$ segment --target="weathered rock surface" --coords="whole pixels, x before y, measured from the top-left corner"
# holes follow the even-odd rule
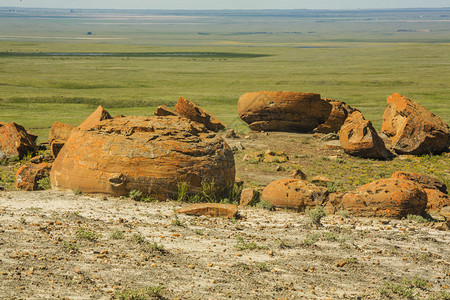
[[[416,215],[423,215],[427,204],[427,195],[420,185],[412,181],[408,180],[390,178],[375,181],[367,184],[353,191],[347,193],[343,196],[341,204],[341,209],[348,210],[353,216],[370,217],[376,217],[399,218],[405,217],[409,214]]]
[[[307,180],[305,179],[307,179],[307,175],[301,170],[299,169],[295,169],[290,172],[290,176],[295,179]]]
[[[424,188],[429,189],[436,189],[444,193],[447,193],[447,186],[441,181],[435,178],[428,175],[417,173],[398,171],[392,175],[392,178],[402,179],[409,180],[413,181],[419,184]]]
[[[442,216],[447,220],[450,221],[450,205],[448,206],[446,206],[441,209],[439,213]]]
[[[31,159],[28,163],[24,165],[19,168],[16,174],[15,181],[15,185],[17,188],[29,191],[38,190],[40,189],[39,185],[39,181],[45,177],[49,176],[52,165],[53,158],[49,157],[40,156]]]
[[[36,136],[28,133],[26,129],[22,126],[13,122],[8,124],[4,123],[0,128],[0,137],[1,151],[8,157],[16,156],[22,158],[29,153],[36,153],[37,147],[35,142]]]
[[[183,116],[193,121],[198,122],[205,125],[207,129],[217,132],[224,129],[226,125],[213,115],[205,110],[201,108],[192,102],[182,97],[180,97],[174,109],[178,113]]]
[[[71,125],[59,122],[54,122],[50,131],[48,140],[50,144],[55,140],[66,141],[70,136],[76,128],[77,127],[75,127]]]
[[[280,131],[309,132],[327,120],[332,110],[332,105],[326,101],[321,99],[319,94],[309,93],[261,91],[243,94],[239,99],[238,104],[238,113],[241,119],[247,123],[252,130],[259,131]]]
[[[261,199],[268,202],[277,207],[293,208],[303,212],[305,209],[315,207],[321,205],[325,202],[328,192],[326,188],[320,187],[302,180],[291,178],[283,179],[272,182],[265,187],[261,195]]]
[[[351,113],[355,111],[352,107],[341,101],[337,101],[330,99],[323,99],[328,102],[332,105],[332,109],[330,114],[324,123],[319,125],[314,131],[326,134],[335,132],[339,132],[340,129],[344,123],[346,119]]]
[[[190,215],[195,215],[199,216],[203,215],[211,217],[221,217],[232,218],[236,216],[238,212],[238,206],[231,204],[207,203],[199,203],[197,204],[193,204],[182,208],[177,210],[177,213],[182,213]]]
[[[440,211],[440,209],[446,206],[450,206],[450,197],[446,194],[436,189],[429,189],[425,188],[424,191],[426,192],[427,196],[427,204],[426,209],[428,212],[433,211]]]
[[[347,154],[364,158],[385,159],[391,157],[391,153],[387,150],[383,141],[379,136],[369,120],[365,120],[360,111],[355,111],[349,115],[339,133],[339,141],[342,147]]]
[[[181,115],[171,109],[165,105],[161,105],[157,107],[154,113],[156,117],[157,116],[179,116]]]
[[[96,126],[99,122],[103,120],[112,119],[111,115],[100,105],[90,116],[77,127],[77,129],[86,130],[88,130]]]
[[[240,206],[247,206],[252,204],[252,202],[258,198],[259,194],[255,189],[251,188],[246,188],[242,190],[240,197]]]
[[[420,155],[434,153],[432,154],[440,153],[448,149],[450,142],[450,127],[437,116],[429,111],[421,105],[397,93],[395,93],[387,98],[388,105],[384,112],[382,127],[381,131],[391,138],[394,151],[400,154],[407,154]]]
[[[188,190],[193,193],[201,191],[202,182],[207,183],[214,181],[214,186],[218,189],[226,189],[234,183],[235,171],[234,158],[231,150],[221,137],[205,128],[202,124],[190,121],[181,117],[130,117],[119,118],[100,121],[97,125],[89,130],[78,130],[72,134],[59,154],[54,163],[51,174],[52,187],[64,189],[76,189],[88,193],[103,193],[115,195],[127,195],[132,190],[139,190],[145,195],[153,195],[161,199],[172,198],[176,196],[179,183],[187,183]]]

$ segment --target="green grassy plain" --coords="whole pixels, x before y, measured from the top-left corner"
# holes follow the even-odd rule
[[[344,101],[358,108],[380,129],[386,98],[396,91],[420,103],[449,123],[450,119],[450,32],[448,11],[333,12],[287,11],[194,12],[120,11],[99,12],[56,10],[40,14],[33,10],[15,13],[0,9],[0,53],[85,52],[141,53],[146,52],[211,52],[257,54],[266,56],[248,58],[231,55],[220,57],[199,56],[195,57],[120,57],[20,56],[0,55],[0,121],[19,123],[39,135],[43,142],[53,122],[58,121],[77,125],[100,103],[113,114],[125,114],[152,115],[155,107],[161,104],[174,105],[180,95],[190,99],[209,110],[233,128],[245,133],[249,129],[237,116],[237,100],[243,93],[262,90],[281,90],[319,93],[323,96]],[[398,29],[425,31],[431,32],[397,32]]]

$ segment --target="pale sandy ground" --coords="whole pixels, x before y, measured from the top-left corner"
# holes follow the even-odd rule
[[[41,191],[37,192],[3,192],[0,196],[0,294],[2,299],[112,299],[117,291],[161,285],[165,286],[163,299],[390,299],[407,299],[390,291],[386,294],[380,293],[386,282],[396,282],[417,277],[429,281],[425,289],[413,288],[414,299],[429,299],[450,292],[450,232],[433,229],[431,225],[423,225],[407,220],[382,220],[328,216],[323,219],[323,228],[309,225],[309,218],[304,214],[286,210],[271,211],[254,208],[239,209],[243,219],[226,219],[176,215],[183,226],[174,225],[174,210],[183,205],[175,202],[150,203],[100,196],[77,196],[70,192]],[[79,227],[102,235],[92,242],[76,236]],[[247,246],[255,242],[257,249],[237,250],[239,236],[243,238]],[[312,247],[303,243],[313,234],[321,237]],[[111,234],[117,230],[125,232],[123,239],[112,239]],[[136,243],[135,234],[145,237],[144,242]],[[164,246],[164,252],[154,249],[153,245]],[[336,266],[339,261],[347,262],[342,267]]]

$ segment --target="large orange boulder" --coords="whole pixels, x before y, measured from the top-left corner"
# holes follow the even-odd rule
[[[238,104],[238,113],[241,119],[247,123],[252,130],[259,131],[281,131],[304,132],[309,132],[327,120],[332,110],[332,106],[329,102],[322,100],[319,94],[309,93],[287,92],[261,91],[243,94],[239,99]]]
[[[350,114],[356,110],[344,102],[332,100],[333,99],[323,99],[328,102],[332,105],[332,109],[330,114],[324,123],[319,125],[314,131],[326,134],[335,132],[339,132],[340,129],[344,123],[348,116]]]
[[[202,184],[214,182],[214,187],[218,190],[227,188],[233,185],[235,177],[235,167],[233,154],[230,148],[219,135],[206,129],[202,124],[190,121],[182,117],[135,117],[131,116],[100,121],[97,125],[89,130],[77,130],[70,137],[54,162],[51,174],[51,182],[53,187],[63,189],[77,189],[87,193],[103,193],[115,195],[128,195],[131,190],[139,190],[145,195],[152,195],[160,199],[172,198],[176,196],[179,184],[185,182],[190,193],[201,192]]]
[[[348,155],[357,156],[365,158],[380,159],[387,159],[393,155],[387,150],[383,141],[378,135],[375,129],[373,128],[372,123],[364,118],[360,111],[356,110],[348,116],[339,133],[339,141],[341,146]]]
[[[390,179],[383,179],[369,183],[353,191],[346,193],[342,198],[342,202],[340,203],[341,209],[349,211],[353,216],[370,217],[376,217],[399,218],[405,217],[410,214],[415,215],[423,215],[427,204],[427,195],[421,186],[413,181],[400,179],[388,178]]]
[[[11,123],[4,123],[0,128],[0,136],[1,152],[3,152],[6,157],[10,157],[15,156],[22,158],[30,153],[35,153],[37,149],[36,142],[36,136],[29,133],[27,131],[24,127],[13,122]]]
[[[97,125],[100,121],[110,119],[112,119],[111,115],[100,105],[90,116],[77,127],[77,129],[86,130],[88,130],[92,128]]]
[[[193,121],[198,122],[205,125],[207,129],[217,132],[224,129],[226,125],[213,115],[207,111],[201,108],[192,102],[182,97],[180,97],[174,109],[175,112]]]
[[[441,181],[435,178],[428,175],[424,174],[410,172],[396,171],[392,176],[392,178],[402,179],[409,180],[413,181],[419,184],[425,189],[435,189],[440,191],[444,193],[447,193],[447,186]]]
[[[429,111],[421,105],[397,93],[395,93],[387,98],[388,105],[384,112],[382,127],[381,131],[391,138],[393,150],[400,154],[407,154],[416,155],[441,153],[449,148],[450,144],[450,127],[437,116]]]
[[[58,140],[63,141],[67,140],[76,128],[77,127],[75,127],[71,125],[59,122],[54,122],[50,130],[50,131],[48,140],[50,144],[53,140]]]
[[[263,189],[261,196],[261,200],[266,201],[277,207],[293,208],[303,212],[306,209],[322,205],[326,200],[328,193],[327,188],[317,186],[302,180],[291,178],[283,179],[272,182]]]
[[[52,166],[53,158],[49,157],[42,156],[38,156],[33,158],[27,163],[19,168],[16,174],[15,181],[15,186],[20,189],[23,189],[29,191],[38,190],[42,188],[39,185],[39,181],[44,178],[50,176],[50,171]]]

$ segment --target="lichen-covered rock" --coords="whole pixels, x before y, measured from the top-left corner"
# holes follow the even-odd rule
[[[72,134],[59,154],[54,163],[51,174],[52,187],[64,189],[77,189],[86,193],[103,193],[115,195],[127,195],[132,190],[139,190],[145,195],[153,195],[160,199],[173,198],[177,195],[177,189],[180,183],[186,183],[189,191],[193,193],[201,191],[202,183],[209,183],[213,182],[216,189],[226,189],[234,184],[235,170],[233,152],[220,136],[208,130],[201,124],[179,117],[129,117],[120,118],[100,121],[97,125],[89,130],[78,130]]]
[[[171,109],[165,105],[161,105],[157,107],[154,113],[156,117],[157,116],[179,116],[181,115]]]
[[[259,131],[281,131],[304,132],[310,132],[320,124],[324,123],[330,115],[332,109],[332,105],[326,101],[321,99],[320,94],[309,93],[287,92],[259,91],[261,92],[255,92],[243,94],[239,99],[238,104],[238,113],[241,119],[247,123],[252,130]]]
[[[191,215],[201,216],[202,215],[212,217],[221,217],[232,218],[236,216],[238,212],[238,206],[231,204],[207,203],[196,203],[198,204],[193,204],[182,208],[177,210],[177,213],[181,213]]]
[[[434,211],[438,211],[442,208],[446,206],[450,206],[450,197],[446,194],[436,189],[429,189],[425,188],[424,191],[426,192],[427,196],[427,203],[426,210],[429,212]]]
[[[49,176],[50,172],[52,166],[53,158],[40,156],[38,157],[32,158],[29,162],[19,168],[16,174],[15,181],[15,185],[17,188],[29,191],[32,191],[41,189],[39,186],[39,180]]]
[[[405,217],[409,214],[416,215],[423,215],[427,204],[427,195],[421,186],[413,181],[400,179],[389,178],[375,181],[367,184],[353,191],[347,193],[342,197],[341,208],[348,211],[354,216],[369,217],[376,217],[399,218]]]
[[[409,180],[413,181],[421,185],[423,188],[428,189],[436,189],[444,193],[447,193],[447,186],[441,181],[435,178],[425,174],[415,173],[410,172],[396,171],[392,176],[392,178],[402,179]]]
[[[66,141],[70,136],[76,128],[77,127],[75,127],[71,125],[59,122],[54,122],[50,130],[48,141],[51,145],[51,142],[55,140]]]
[[[99,122],[103,120],[112,119],[111,115],[100,105],[90,116],[77,127],[77,129],[86,130],[88,130],[96,126]]]
[[[397,93],[395,93],[387,98],[388,105],[384,112],[382,127],[382,132],[386,134],[392,141],[392,147],[394,151],[400,154],[407,154],[420,155],[434,153],[432,154],[440,153],[448,149],[450,145],[450,127],[437,116],[429,111],[421,105]]]
[[[207,129],[217,132],[221,130],[225,129],[226,125],[213,115],[190,101],[182,97],[180,97],[174,109],[176,113],[178,113],[182,116],[187,118],[193,121],[198,122],[205,125]]]
[[[341,101],[337,101],[330,99],[323,99],[328,102],[332,105],[332,109],[330,114],[324,123],[319,125],[314,131],[326,134],[335,132],[336,134],[340,129],[344,123],[346,119],[351,113],[355,111],[352,107]]]
[[[387,150],[383,141],[379,136],[369,120],[365,120],[360,111],[355,111],[349,115],[339,133],[339,141],[341,146],[344,150],[344,152],[350,155],[366,158],[379,159],[387,159],[393,155]]]
[[[13,123],[3,124],[0,128],[0,138],[1,150],[7,157],[11,157],[15,156],[21,158],[25,156],[30,153],[35,153],[37,149],[35,141],[37,137],[28,133],[26,129],[22,126],[12,122]]]
[[[263,189],[261,196],[261,200],[266,201],[277,207],[293,208],[303,212],[306,209],[322,205],[326,200],[328,193],[327,189],[323,187],[319,187],[315,185],[302,180],[291,178],[283,179],[272,182]]]

